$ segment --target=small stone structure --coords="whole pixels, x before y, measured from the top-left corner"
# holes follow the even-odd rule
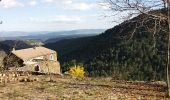
[[[9,67],[11,68],[13,66],[17,66],[17,70],[20,71],[29,71],[43,73],[44,73],[61,74],[60,69],[60,64],[57,60],[57,52],[53,50],[43,47],[33,47],[35,48],[30,48],[18,50],[12,49],[14,50],[10,53],[12,53],[10,57],[10,58],[14,58],[9,62],[13,62],[12,66]],[[16,65],[17,64],[19,65]]]

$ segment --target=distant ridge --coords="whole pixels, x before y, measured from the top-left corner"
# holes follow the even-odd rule
[[[2,49],[8,52],[12,50],[14,46],[16,50],[17,49],[21,49],[33,47],[34,46],[30,45],[23,41],[19,40],[4,40],[6,41],[2,41],[0,42],[2,46],[1,47]]]
[[[0,32],[0,39],[1,41],[6,40],[20,40],[24,39],[22,40],[29,39],[42,39],[40,40],[45,41],[52,38],[58,38],[69,37],[73,36],[77,37],[75,36],[81,37],[82,34],[83,36],[87,35],[85,36],[89,35],[93,35],[98,34],[104,31],[104,29],[80,29],[78,30],[63,31],[51,32],[46,31],[38,32],[21,32],[17,31],[9,32]]]

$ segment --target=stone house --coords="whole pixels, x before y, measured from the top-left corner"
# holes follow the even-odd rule
[[[57,59],[57,52],[53,50],[43,47],[35,47],[31,48],[23,49],[19,50],[15,50],[13,49],[10,56],[11,60],[9,61],[14,63],[10,66],[8,67],[12,68],[12,66],[18,66],[16,67],[18,71],[30,71],[35,72],[46,73],[61,74],[60,71],[60,64]]]

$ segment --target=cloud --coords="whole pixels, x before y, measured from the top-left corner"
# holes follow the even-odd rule
[[[20,7],[24,7],[24,4],[16,0],[3,0],[0,2],[0,6],[4,7],[5,8],[9,8]]]
[[[63,3],[66,4],[72,4],[74,2],[71,0],[64,0]]]
[[[44,0],[45,3],[52,3],[56,1],[53,0]]]
[[[33,0],[34,1],[30,1],[29,4],[29,5],[33,6],[37,5],[37,1]]]
[[[76,10],[89,10],[95,7],[95,4],[93,3],[82,2],[81,0],[81,2],[78,0],[44,0],[44,2],[50,4],[54,4],[58,6],[63,6],[61,7],[65,9]]]
[[[38,18],[30,17],[29,20],[30,21],[34,23],[63,23],[67,24],[78,23],[83,22],[82,18],[79,16],[73,16],[61,15],[57,15],[57,16],[45,18],[42,19]]]
[[[73,2],[69,2],[65,3],[67,9],[78,10],[88,10],[92,9],[95,5],[94,4],[90,4],[82,2],[75,3]]]
[[[80,17],[78,16],[69,16],[63,15],[59,15],[54,17],[54,21],[59,22],[57,21],[62,22],[81,22],[82,21]]]

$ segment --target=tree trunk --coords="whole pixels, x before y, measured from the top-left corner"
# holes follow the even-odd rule
[[[168,27],[169,27],[168,31],[169,29],[168,34],[168,45],[167,58],[166,72],[167,88],[167,96],[170,97],[170,84],[169,75],[169,71],[170,57],[170,0],[167,0],[167,6],[168,20]]]

